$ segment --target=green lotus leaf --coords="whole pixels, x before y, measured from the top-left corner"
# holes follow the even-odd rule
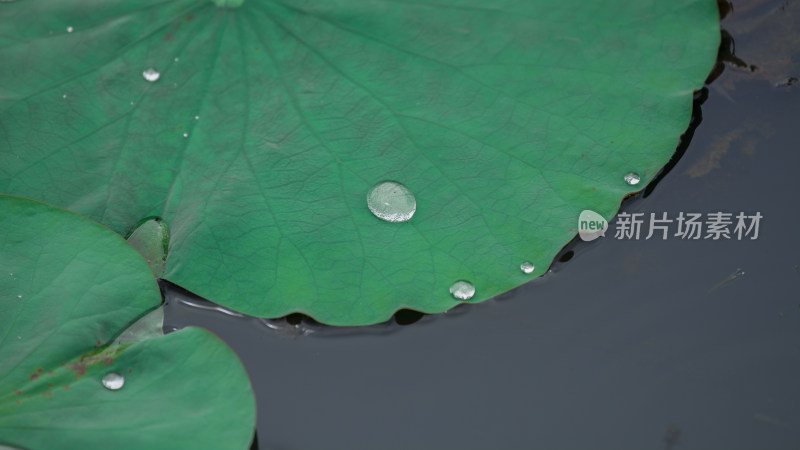
[[[242,0],[141,0],[54,0],[45,2],[20,1],[0,4],[0,191],[36,198],[79,212],[123,234],[146,217],[160,217],[169,227],[170,239],[163,277],[219,304],[247,314],[273,317],[301,311],[329,324],[352,325],[383,321],[400,307],[438,313],[461,302],[485,300],[544,273],[559,250],[576,235],[577,215],[586,208],[611,219],[624,196],[647,184],[670,158],[690,118],[693,90],[700,88],[714,61],[719,39],[717,7],[713,0],[568,2],[552,0],[480,2],[476,0]],[[410,189],[417,209],[409,221],[380,220],[366,204],[371,187],[390,179]],[[454,298],[449,288],[460,279],[475,286],[472,298]],[[632,171],[642,182],[634,188],[623,180]],[[526,261],[535,267],[529,274],[519,268]]]
[[[246,374],[235,354],[213,334],[200,328],[187,328],[165,336],[160,333],[160,308],[145,315],[162,302],[157,284],[145,261],[128,243],[109,229],[71,212],[21,197],[0,195],[0,380],[0,445],[29,449],[85,449],[90,448],[149,449],[248,448],[255,425],[255,400]],[[116,390],[105,388],[105,384],[114,377],[123,384]]]

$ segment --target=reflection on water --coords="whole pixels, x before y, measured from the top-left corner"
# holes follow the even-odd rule
[[[726,285],[736,279],[741,277],[745,275],[745,271],[740,268],[738,268],[727,277],[718,283],[708,290],[708,294]]]
[[[158,280],[165,300],[164,310],[165,314],[164,328],[168,333],[187,326],[182,322],[186,316],[199,313],[210,319],[226,317],[237,326],[260,329],[282,338],[294,338],[312,335],[319,335],[327,337],[339,337],[357,334],[377,335],[395,332],[410,324],[419,322],[424,318],[426,322],[435,318],[415,311],[401,309],[388,321],[370,326],[336,327],[322,324],[303,314],[295,313],[279,318],[273,319],[255,317],[239,313],[202,298],[168,281]],[[455,308],[450,312],[442,315],[452,315],[460,308]]]

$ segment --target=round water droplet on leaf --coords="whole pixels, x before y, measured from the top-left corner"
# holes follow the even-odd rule
[[[530,274],[534,271],[535,267],[531,262],[527,261],[525,261],[520,265],[520,269],[526,274]]]
[[[459,280],[454,283],[450,288],[450,292],[454,298],[461,300],[467,300],[473,297],[475,293],[475,286],[471,283],[467,281],[463,280]]]
[[[640,182],[641,178],[640,178],[639,174],[638,174],[634,172],[627,173],[624,177],[625,182],[630,185],[636,185]]]
[[[160,77],[160,72],[153,68],[147,68],[142,74],[145,79],[149,82],[153,82],[157,81]]]
[[[110,372],[102,377],[102,383],[104,387],[110,390],[117,390],[121,389],[124,385],[125,381],[124,377],[118,373],[114,372]]]
[[[367,195],[367,204],[371,212],[377,217],[383,220],[391,222],[404,222],[410,220],[416,210],[416,201],[414,196],[406,186],[398,182],[392,181],[384,181],[377,184],[370,189]]]
[[[66,29],[67,32],[70,33],[74,31],[74,28],[72,26],[68,26]]]

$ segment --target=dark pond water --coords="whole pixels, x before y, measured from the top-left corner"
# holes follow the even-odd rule
[[[800,3],[756,0],[734,3],[723,24],[722,72],[698,97],[694,135],[666,176],[644,194],[626,200],[620,212],[667,214],[729,212],[762,215],[758,239],[685,240],[672,236],[666,239],[614,239],[615,221],[604,239],[570,244],[548,274],[494,300],[422,319],[405,327],[394,323],[358,328],[329,328],[290,318],[274,321],[239,318],[185,304],[203,302],[168,287],[166,328],[198,325],[214,331],[239,354],[251,377],[258,403],[258,449],[518,449],[798,449],[800,438],[800,236],[793,228],[799,223],[800,155],[797,142],[800,108]],[[405,324],[418,318],[411,312],[397,318]]]

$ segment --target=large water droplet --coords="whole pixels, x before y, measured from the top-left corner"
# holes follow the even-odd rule
[[[383,220],[391,222],[404,222],[410,220],[416,211],[416,201],[414,196],[406,186],[398,182],[392,181],[384,181],[377,184],[370,189],[367,195],[367,203],[370,210],[375,216]]]
[[[634,172],[630,172],[624,176],[624,180],[627,184],[632,185],[636,185],[640,182],[641,178],[640,178],[639,174],[638,174]]]
[[[118,373],[114,372],[110,372],[102,377],[102,382],[103,386],[110,390],[117,390],[121,389],[124,385],[125,381],[124,377]]]
[[[528,261],[524,261],[520,266],[520,268],[525,274],[529,274],[533,272],[535,268],[534,264]]]
[[[153,82],[157,81],[160,77],[160,72],[153,68],[148,68],[142,73],[144,78],[149,82]]]
[[[473,297],[475,293],[475,286],[471,283],[464,280],[460,280],[453,283],[450,288],[450,292],[454,298],[461,300],[467,300]]]

